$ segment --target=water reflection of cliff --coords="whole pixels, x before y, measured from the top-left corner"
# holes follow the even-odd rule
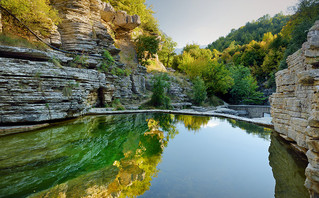
[[[269,149],[269,163],[272,168],[273,174],[276,181],[275,193],[275,197],[280,198],[296,198],[309,197],[308,191],[304,185],[306,177],[305,176],[305,169],[307,165],[307,161],[302,156],[298,156],[292,149],[290,145],[285,142],[279,137],[275,133],[271,135],[271,143]]]

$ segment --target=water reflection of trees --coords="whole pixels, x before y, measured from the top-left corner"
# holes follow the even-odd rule
[[[195,131],[199,131],[201,127],[207,125],[210,119],[210,117],[195,116],[187,115],[175,115],[175,121],[180,123],[184,124],[185,128],[187,128],[189,130]]]
[[[1,138],[0,143],[4,143],[5,150],[1,151],[0,176],[0,189],[5,195],[15,197],[24,196],[32,194],[31,197],[108,197],[134,197],[142,194],[150,188],[152,178],[157,176],[157,165],[161,160],[163,150],[168,143],[178,132],[174,124],[174,116],[167,114],[139,114],[135,115],[88,117],[56,127],[30,133],[22,134],[16,136]],[[45,190],[33,195],[32,192]]]
[[[267,128],[263,127],[253,124],[242,121],[235,120],[231,119],[226,119],[231,125],[233,128],[237,128],[238,127],[246,132],[246,133],[251,134],[258,136],[258,137],[263,139],[270,140],[270,135],[272,131],[272,129]]]

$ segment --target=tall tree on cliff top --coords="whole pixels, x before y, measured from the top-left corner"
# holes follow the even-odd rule
[[[172,40],[172,38],[167,36],[163,33],[161,37],[161,48],[158,53],[160,61],[167,67],[172,67],[172,64],[173,56],[176,55],[175,52],[175,48],[177,45],[177,43]]]

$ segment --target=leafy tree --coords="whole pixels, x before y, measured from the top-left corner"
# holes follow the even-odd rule
[[[202,77],[204,81],[207,88],[207,91],[209,95],[217,95],[226,94],[233,84],[233,80],[230,75],[229,71],[223,63],[219,63],[218,61],[210,61],[208,65],[205,68],[202,74]]]
[[[194,95],[193,96],[193,100],[196,105],[202,105],[205,100],[206,100],[207,96],[207,94],[205,84],[203,80],[199,77],[197,76],[193,82],[193,91]]]
[[[158,53],[160,61],[167,67],[172,67],[172,61],[173,57],[175,54],[175,48],[177,45],[177,43],[173,41],[171,37],[169,37],[164,34],[162,34],[161,48]]]
[[[212,49],[217,49],[218,51],[222,51],[229,47],[232,42],[235,41],[235,44],[242,45],[247,44],[254,40],[258,42],[262,41],[264,33],[270,32],[273,34],[278,34],[281,30],[283,26],[285,26],[289,19],[289,16],[285,16],[281,13],[280,13],[271,18],[268,14],[260,18],[256,21],[249,22],[244,26],[243,26],[236,30],[232,29],[230,33],[225,37],[220,37],[220,38],[209,45],[208,46],[209,49],[214,50]]]
[[[141,35],[135,40],[137,55],[138,59],[141,63],[143,65],[147,65],[147,60],[151,58],[154,58],[154,56],[157,52],[159,48],[159,44],[160,40],[155,36],[151,36]]]
[[[258,87],[257,82],[252,76],[250,72],[249,68],[239,65],[240,66],[235,66],[231,67],[230,72],[231,70],[231,77],[233,78],[234,82],[233,86],[231,88],[230,92],[229,92],[231,96],[231,102],[236,104],[240,103],[249,104],[261,104],[264,102],[265,98],[263,97],[263,93],[257,91]]]
[[[169,78],[167,74],[165,73],[160,73],[154,76],[152,85],[153,87],[153,93],[150,102],[150,104],[156,106],[154,107],[159,107],[166,108],[166,109],[170,107],[170,99],[166,94],[167,89],[170,87]]]

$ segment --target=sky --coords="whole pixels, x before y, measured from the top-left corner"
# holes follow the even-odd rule
[[[288,14],[288,7],[294,6],[299,0],[146,0],[146,5],[152,5],[153,10],[156,12],[155,17],[159,20],[160,29],[178,43],[178,48],[182,48],[187,44],[195,43],[201,45],[208,45],[222,36],[226,36],[233,28],[237,29],[242,26],[267,14],[274,15],[281,12]]]

